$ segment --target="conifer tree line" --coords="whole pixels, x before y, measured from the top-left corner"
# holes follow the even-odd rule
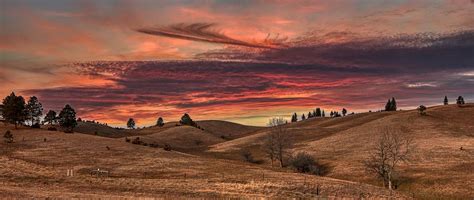
[[[308,112],[307,116],[303,113],[301,116],[301,120],[306,120],[306,119],[322,117],[326,117],[325,112],[325,111],[318,107],[312,111]],[[337,111],[331,111],[330,113],[330,117],[337,117],[346,116],[348,112],[346,108],[343,108],[341,111],[342,114],[341,114]],[[295,113],[291,116],[291,122],[297,122],[298,120],[298,115],[299,114]]]
[[[385,106],[385,111],[396,111],[397,109],[397,105],[396,101],[394,97],[391,98],[393,99],[389,99]]]

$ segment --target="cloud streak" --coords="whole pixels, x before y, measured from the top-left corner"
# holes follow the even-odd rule
[[[283,41],[287,40],[284,38],[273,38],[267,37],[264,41],[260,42],[248,42],[232,38],[222,33],[222,32],[215,28],[216,24],[212,23],[195,23],[189,24],[181,23],[167,26],[155,27],[147,27],[136,29],[137,32],[153,35],[174,38],[187,40],[204,42],[222,44],[234,45],[255,48],[273,49],[278,48],[283,45]]]

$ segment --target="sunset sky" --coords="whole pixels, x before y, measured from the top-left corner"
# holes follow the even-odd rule
[[[468,102],[474,101],[474,0],[383,1],[379,0],[316,0],[312,1],[272,0],[185,1],[175,0],[93,1],[69,0],[45,1],[1,0],[0,65],[0,94],[2,98],[12,91],[27,98],[34,95],[38,97],[46,111],[50,109],[59,110],[67,103],[75,108],[79,117],[108,123],[115,126],[124,126],[128,118],[133,117],[139,126],[153,125],[160,115],[167,121],[176,121],[186,111],[194,120],[217,119],[253,125],[263,125],[273,116],[289,117],[294,112],[301,114],[320,107],[327,111],[345,108],[352,112],[363,112],[382,109],[388,98],[395,97],[401,109],[406,109],[424,105],[441,104],[446,94],[452,104],[460,94]]]

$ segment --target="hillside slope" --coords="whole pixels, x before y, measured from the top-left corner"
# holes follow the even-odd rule
[[[402,165],[404,181],[400,186],[402,191],[411,192],[416,191],[420,198],[465,198],[474,196],[474,138],[474,104],[467,104],[462,107],[454,105],[429,107],[426,116],[419,115],[417,110],[389,112],[363,113],[339,118],[323,119],[312,119],[301,122],[286,125],[294,141],[293,152],[306,151],[323,162],[333,167],[328,176],[380,185],[379,181],[365,171],[363,163],[367,158],[375,142],[383,129],[403,130],[407,134],[413,136],[417,149],[411,162]],[[242,149],[250,149],[257,158],[265,159],[260,146],[268,130],[264,130],[253,135],[214,145],[209,151],[218,154],[225,154],[229,157],[238,158],[238,152]]]
[[[215,159],[200,157],[182,153],[126,143],[120,138],[116,139],[83,134],[68,134],[60,132],[22,128],[12,131],[16,141],[10,144],[0,143],[0,196],[7,198],[127,198],[135,197],[188,198],[247,198],[276,197],[315,198],[318,186],[320,192],[319,196],[325,198],[358,198],[362,197],[371,198],[387,198],[390,193],[386,190],[378,187],[341,180],[293,173],[284,171],[274,171],[259,165],[253,165],[241,162]],[[108,171],[109,175],[98,176],[89,174],[94,168]],[[74,169],[74,177],[66,176],[67,169]],[[1,132],[13,127],[0,125]],[[393,197],[401,197],[396,192]]]

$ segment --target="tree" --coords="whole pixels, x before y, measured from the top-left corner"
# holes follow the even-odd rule
[[[305,120],[306,118],[304,114],[302,114],[302,120]]]
[[[401,162],[408,162],[411,154],[414,150],[413,139],[406,134],[400,132],[393,129],[385,128],[387,129],[382,130],[382,134],[375,145],[370,155],[364,164],[365,164],[367,170],[374,173],[383,180],[383,184],[391,190],[393,189],[393,182],[396,178],[398,171],[398,167]]]
[[[427,109],[424,105],[420,105],[417,109],[418,110],[420,115],[426,115],[425,110]]]
[[[164,125],[164,121],[162,117],[159,117],[156,124],[157,126],[162,127]]]
[[[135,127],[135,122],[133,118],[129,118],[129,120],[127,122],[127,127],[130,129],[134,129]]]
[[[326,111],[322,110],[322,117],[325,117],[325,112]]]
[[[392,97],[390,109],[392,111],[396,111],[397,109],[397,105],[396,101],[394,97]]]
[[[26,117],[25,105],[25,101],[23,97],[21,96],[16,96],[13,91],[9,96],[5,97],[2,102],[4,106],[3,115],[4,119],[8,122],[15,124],[15,128],[16,130],[18,124],[24,122],[24,121]]]
[[[194,126],[196,127],[197,125],[186,112],[181,118],[180,123],[181,124],[185,125]]]
[[[347,112],[347,111],[344,107],[342,110],[342,115],[345,116],[346,116]]]
[[[312,118],[313,117],[311,112],[308,113],[308,118]]]
[[[283,118],[277,117],[279,118],[273,118],[269,120],[268,126],[271,127],[270,133],[267,134],[263,145],[264,151],[270,159],[273,167],[274,160],[278,160],[280,164],[280,168],[284,166],[284,160],[287,155],[288,151],[292,144],[290,136],[287,131],[286,125],[284,127],[285,121]]]
[[[315,115],[315,117],[322,117],[321,109],[320,108],[316,108]]]
[[[12,135],[10,130],[7,130],[4,135],[3,138],[4,136],[4,142],[8,143],[12,143],[14,138],[13,135]]]
[[[39,124],[41,115],[43,114],[43,109],[42,104],[41,104],[36,96],[32,96],[28,101],[28,102],[26,105],[27,118],[31,121],[31,125],[38,124]]]
[[[334,112],[332,111],[331,110],[330,117],[333,117],[334,116]]]
[[[44,122],[51,124],[56,123],[57,121],[57,119],[56,112],[52,110],[49,110],[44,119]]]
[[[448,105],[448,99],[446,95],[443,102],[445,104],[443,105]]]
[[[390,100],[391,99],[389,99],[385,106],[385,111],[390,111],[391,107],[391,103],[392,104]]]
[[[60,126],[64,128],[66,133],[71,133],[73,132],[73,128],[77,125],[76,117],[76,113],[74,109],[68,104],[66,104],[64,108],[61,111],[59,115],[58,119]]]
[[[459,96],[456,101],[457,106],[458,105],[462,105],[465,104],[464,100],[462,96]]]
[[[297,122],[298,121],[297,118],[297,114],[295,113],[292,115],[291,122]]]

